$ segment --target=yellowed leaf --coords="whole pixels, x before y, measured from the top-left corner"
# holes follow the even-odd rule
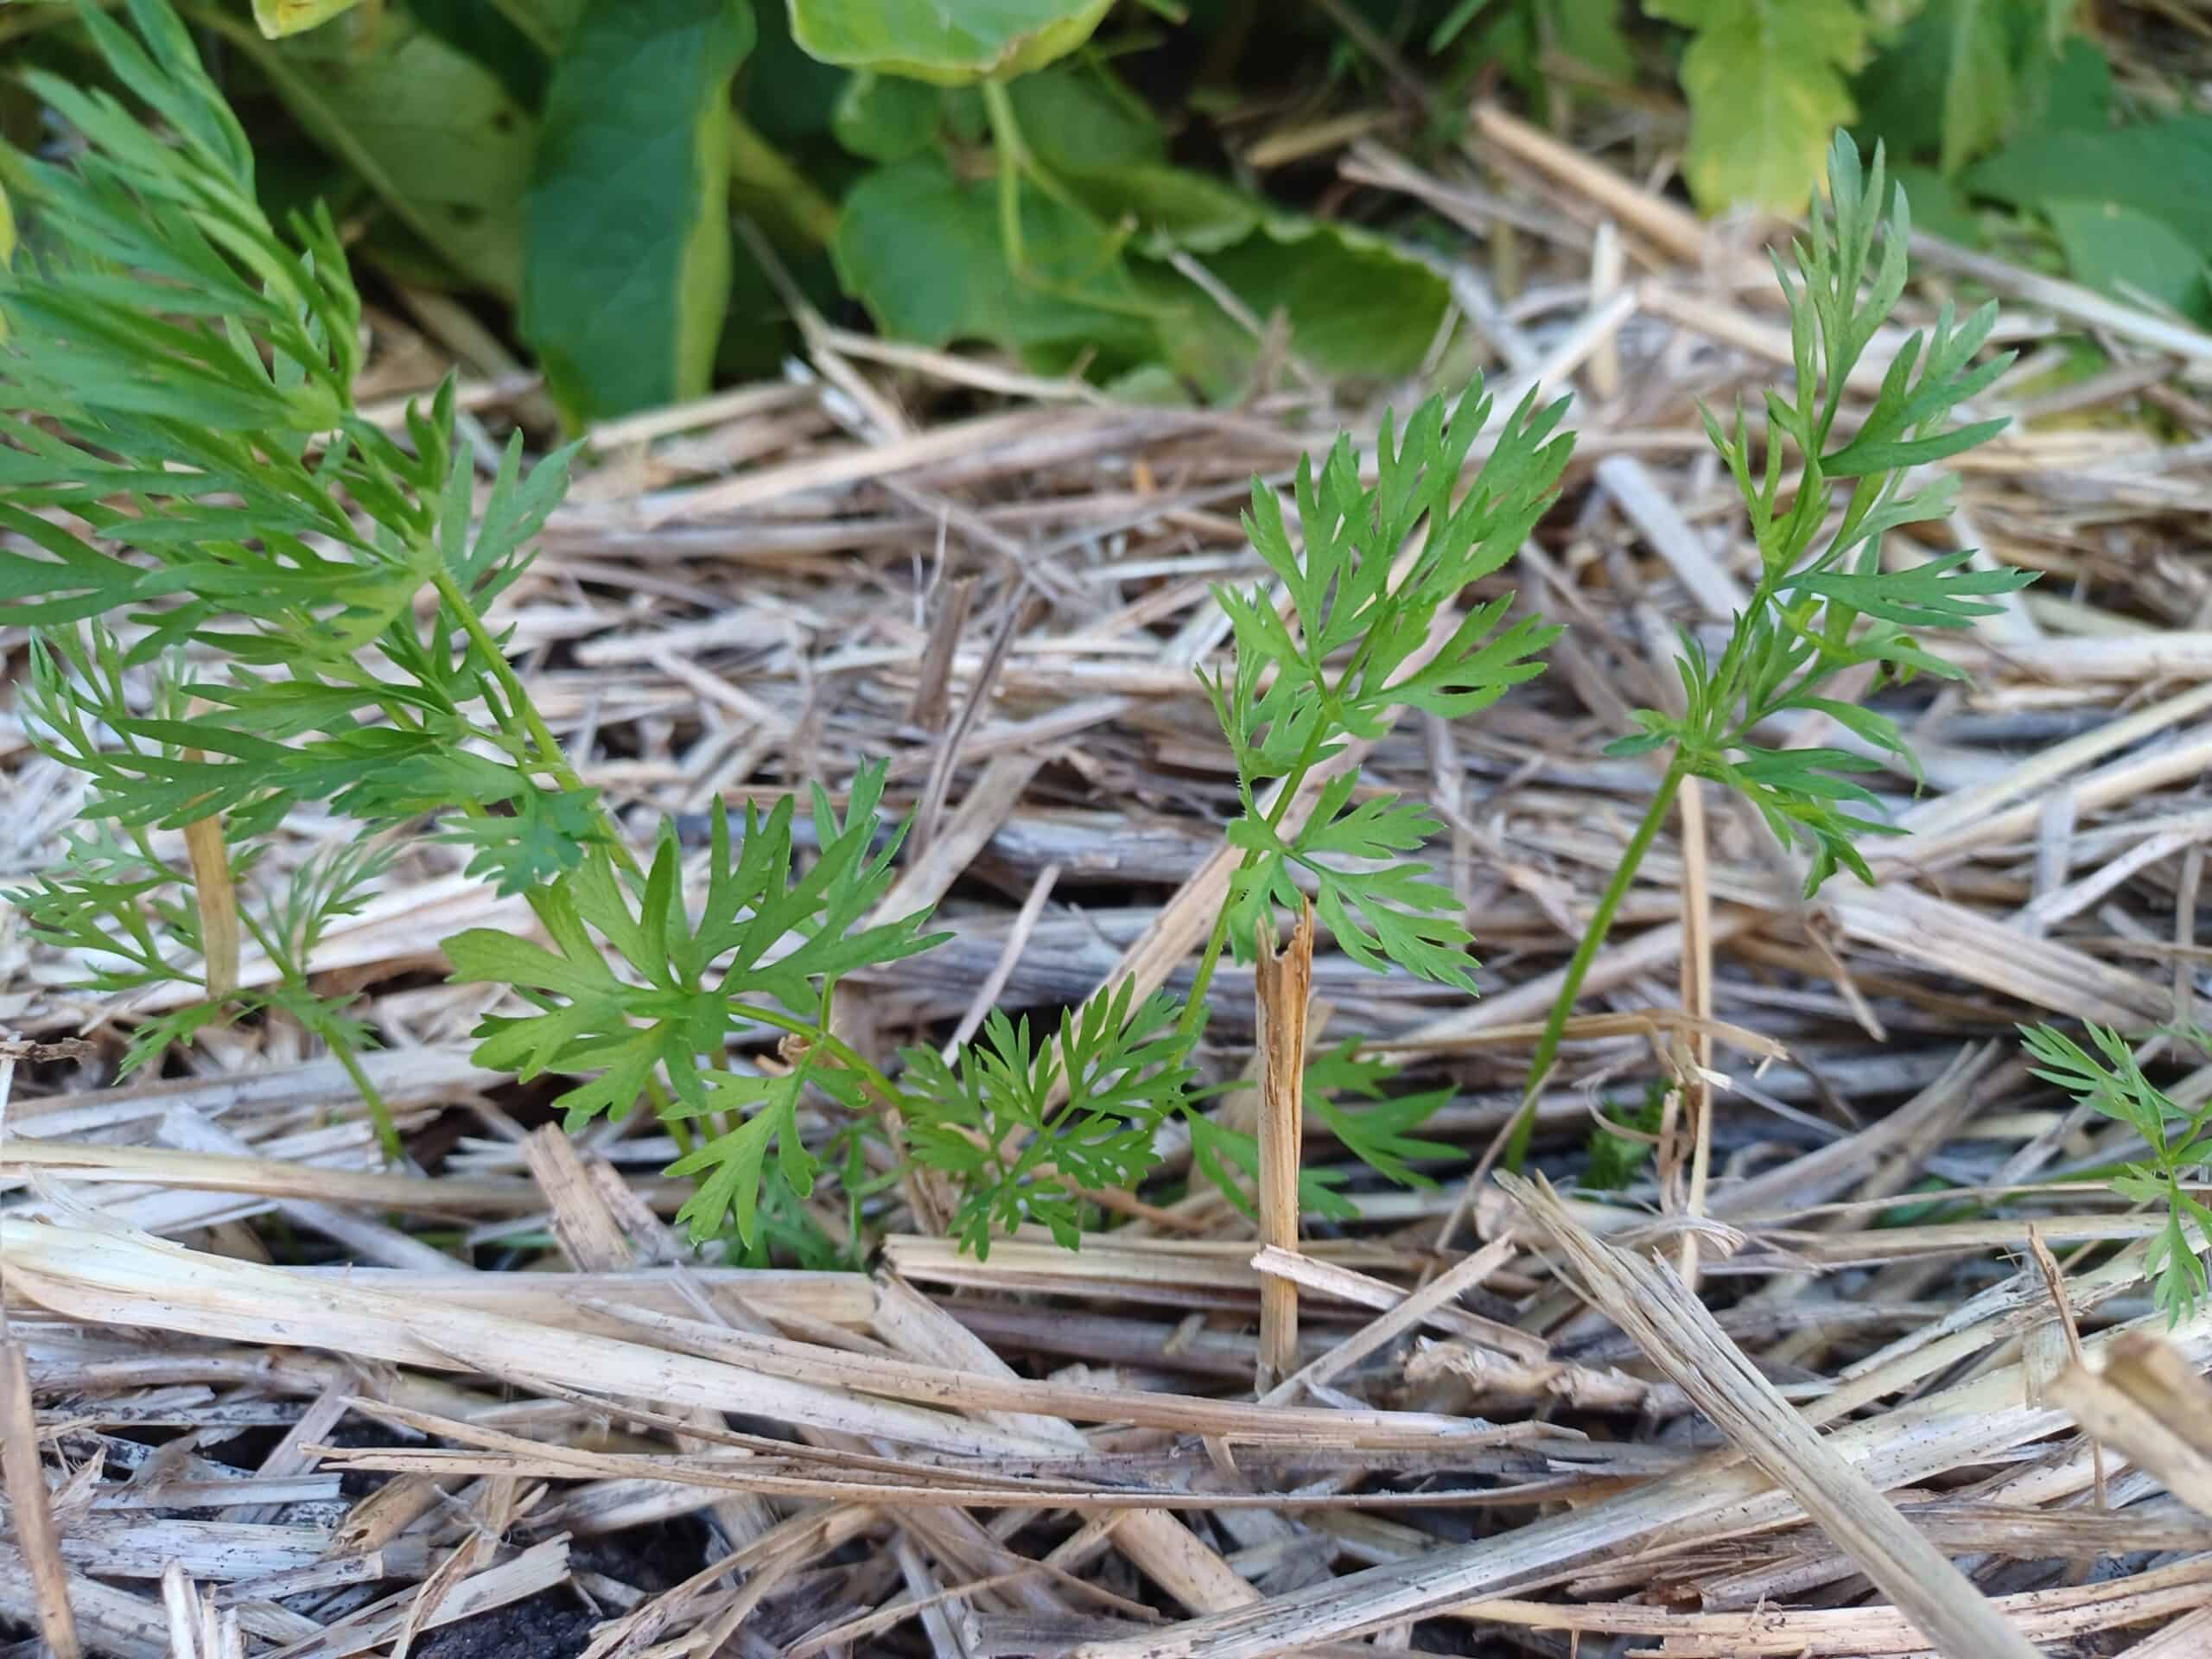
[[[4,187],[0,187],[0,270],[10,265],[16,244],[16,231],[10,204]],[[0,341],[7,339],[8,327],[4,315],[0,315]]]
[[[264,38],[276,39],[312,29],[357,5],[360,0],[253,0],[254,18]]]

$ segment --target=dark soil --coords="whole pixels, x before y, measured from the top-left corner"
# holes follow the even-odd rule
[[[569,1588],[564,1586],[434,1630],[411,1649],[421,1659],[572,1659],[587,1647],[591,1630],[600,1618]]]
[[[417,1659],[573,1659],[588,1647],[592,1627],[615,1615],[612,1610],[596,1611],[571,1586],[565,1585],[445,1626],[427,1634],[411,1650]],[[682,1519],[654,1526],[627,1529],[617,1536],[575,1540],[570,1558],[576,1571],[600,1574],[651,1595],[668,1588],[696,1572],[705,1561],[706,1530],[699,1522]]]

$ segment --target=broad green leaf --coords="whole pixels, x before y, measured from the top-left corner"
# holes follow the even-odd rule
[[[1492,73],[1513,87],[1540,117],[1549,110],[1551,86],[1541,67],[1547,43],[1543,24],[1547,18],[1535,0],[1505,5],[1492,3],[1491,0],[1462,0],[1432,36],[1433,50],[1437,38],[1456,26],[1463,31],[1456,54],[1459,67],[1452,78],[1462,81],[1472,73]],[[1351,42],[1347,41],[1338,48],[1340,62]]]
[[[1864,118],[1864,131],[1885,142],[1894,157],[1934,157],[1942,174],[1953,176],[2002,137],[2021,112],[2018,69],[2025,35],[2022,0],[1929,0],[1854,81],[1853,92]],[[1921,190],[1911,191],[1915,220],[1920,221]]]
[[[1264,321],[1280,308],[1285,315],[1292,352],[1324,375],[1372,381],[1395,379],[1419,368],[1448,302],[1447,283],[1436,271],[1369,233],[1332,223],[1277,216],[1232,245],[1199,256],[1204,267]],[[1143,267],[1147,291],[1182,305],[1189,321],[1171,329],[1166,342],[1167,360],[1212,397],[1227,397],[1241,391],[1259,349],[1249,332],[1178,273],[1161,266]]]
[[[1548,35],[1561,52],[1612,80],[1626,85],[1634,83],[1635,61],[1621,25],[1621,7],[1613,0],[1546,0],[1543,8]]]
[[[807,145],[833,135],[834,114],[842,97],[856,76],[842,67],[822,63],[804,52],[791,37],[788,7],[776,0],[752,0],[756,39],[741,77],[740,105],[744,115],[766,142],[781,146]]]
[[[534,113],[542,110],[552,57],[572,21],[575,4],[565,0],[560,10],[569,15],[554,18],[544,14],[551,9],[499,0],[408,0],[408,12],[420,25],[494,74],[518,104]]]
[[[1161,163],[1064,170],[1059,176],[1067,188],[1104,220],[1133,222],[1142,231],[1138,247],[1147,255],[1164,257],[1179,250],[1211,253],[1230,247],[1251,235],[1262,221],[1264,207],[1250,195],[1207,174]]]
[[[1089,213],[1025,182],[1020,195],[1023,249],[1028,270],[1020,276],[1009,268],[993,181],[957,181],[938,156],[930,154],[874,171],[848,193],[831,249],[842,280],[887,334],[931,346],[982,340],[1014,350],[1037,367],[1062,370],[1086,355],[1102,373],[1132,366],[1158,355],[1160,308],[1145,301],[1121,256],[1117,238]]]
[[[2112,70],[2108,60],[2092,41],[2076,36],[2055,48],[2052,54],[2031,56],[2024,81],[2022,130],[2042,128],[2100,133],[2109,127],[2113,97]]]
[[[2077,279],[2126,297],[2132,289],[2202,323],[2212,315],[2202,266],[2212,255],[2212,118],[2183,115],[2117,129],[2076,130],[2037,124],[1970,173],[1969,188],[2020,209],[2041,212],[2050,219]]]
[[[1948,51],[1942,92],[1939,170],[1953,175],[2004,135],[2014,108],[2015,89],[2005,8],[2010,0],[1944,0],[1940,10],[1930,9],[1943,29]]]
[[[944,95],[941,89],[902,77],[863,72],[852,75],[839,97],[832,114],[832,130],[839,143],[852,154],[882,164],[902,162],[922,154],[935,142],[944,111]]]
[[[274,39],[312,29],[359,4],[359,0],[253,0],[252,10],[256,23],[265,38]]]
[[[2212,324],[2212,292],[2209,292],[2206,251],[2191,245],[2169,224],[2114,201],[2052,199],[2042,204],[2076,281],[2137,304],[2145,299],[2171,309],[2202,325]]]
[[[578,25],[588,0],[472,0],[499,13],[549,57],[563,49]],[[411,7],[417,0],[408,0]]]
[[[1699,205],[1709,212],[1736,206],[1800,213],[1821,169],[1833,130],[1852,119],[1854,108],[1843,75],[1858,66],[1866,47],[1866,19],[1851,0],[1646,0],[1647,12],[1694,29],[1696,35],[1682,58],[1681,77],[1693,116],[1684,171]]]
[[[542,110],[553,60],[561,54],[582,10],[583,0],[406,0],[406,10],[418,23],[494,74],[518,103],[535,115]]]
[[[724,200],[728,183],[728,94],[732,77],[752,41],[752,14],[742,0],[589,0],[554,70],[524,214],[521,326],[566,413],[580,423],[693,397],[705,391],[729,291],[731,260]]]
[[[1894,168],[1891,179],[1909,200],[1913,227],[1961,246],[1980,248],[1988,238],[1959,179],[1943,175],[1933,168],[1904,164]]]
[[[789,0],[792,38],[810,55],[824,62],[949,86],[963,86],[986,79],[1007,79],[1039,69],[1084,45],[1111,8],[1112,0],[965,0],[955,6],[940,0]]]
[[[1162,256],[1176,248],[1217,251],[1247,237],[1262,219],[1262,205],[1249,194],[1208,174],[1170,165],[1166,136],[1149,107],[1104,69],[1066,62],[1015,81],[1007,91],[1025,143],[1047,171],[1109,225],[1132,221],[1144,232],[1143,251]]]
[[[2051,200],[2102,201],[2162,221],[2191,248],[2212,256],[2212,117],[2188,114],[2099,132],[2040,128],[2029,130],[1970,172],[1967,181],[1971,190],[2022,208],[2038,209]]]
[[[1054,172],[1065,172],[1165,162],[1167,152],[1166,137],[1151,109],[1106,70],[1065,61],[1015,81],[1007,89],[1024,142],[1036,158]]]
[[[362,56],[302,55],[282,48],[259,47],[254,54],[281,99],[315,143],[356,173],[397,219],[439,254],[462,279],[505,298],[517,295],[521,274],[521,208],[536,141],[536,124],[488,70],[440,39],[395,15],[388,16],[372,51]]]

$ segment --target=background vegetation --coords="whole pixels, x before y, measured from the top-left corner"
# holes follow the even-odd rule
[[[354,259],[423,304],[450,296],[480,370],[531,360],[575,423],[676,400],[779,363],[798,300],[925,346],[977,340],[1146,398],[1229,398],[1243,386],[1258,347],[1249,321],[1282,314],[1297,359],[1322,376],[1392,378],[1420,366],[1446,305],[1444,227],[1402,206],[1341,196],[1334,166],[1346,143],[1378,135],[1416,158],[1459,144],[1474,99],[1497,92],[1551,122],[1635,115],[1606,137],[1649,149],[1705,210],[1802,211],[1834,128],[1885,142],[1922,228],[2199,322],[2212,321],[2212,122],[2077,0],[1015,0],[986,8],[804,0],[218,0],[183,8],[248,127],[274,216],[319,197],[332,203]],[[13,56],[83,82],[105,73],[69,6],[23,3],[0,16],[0,41]],[[38,103],[14,83],[0,97],[0,124],[19,145],[42,137]]]

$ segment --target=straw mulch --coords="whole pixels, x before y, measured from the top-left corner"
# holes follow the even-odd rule
[[[1317,956],[1308,1043],[1357,1035],[1457,1092],[1423,1131],[1466,1149],[1428,1191],[1355,1181],[1366,1220],[1259,1236],[1217,1196],[1142,1204],[1077,1255],[1026,1238],[968,1258],[887,1196],[868,1210],[870,1272],[747,1271],[678,1247],[667,1141],[641,1116],[564,1140],[542,1104],[470,1064],[484,991],[446,985],[435,941],[467,925],[528,926],[437,845],[410,847],[372,906],[327,938],[317,972],[361,990],[416,1167],[385,1168],[338,1067],[279,1025],[212,1035],[158,1080],[111,1083],[122,1033],[157,1007],[73,993],[71,966],[0,925],[6,1325],[0,1616],[60,1649],[160,1659],[874,1654],[1263,1656],[1297,1650],[1700,1656],[2212,1651],[2212,1316],[2154,1338],[2140,1246],[2157,1224],[2078,1172],[2127,1154],[2126,1134],[2026,1077],[2014,1022],[2086,1016],[2141,1033],[2196,1011],[2212,675],[2212,338],[2021,270],[1927,249],[1910,306],[1986,287],[2023,361],[1985,400],[2016,426],[1966,458],[1958,536],[2044,581],[1974,633],[1930,643],[1974,671],[1910,709],[1928,783],[1887,779],[1906,836],[1878,846],[1877,888],[1838,880],[1808,905],[1760,826],[1711,793],[1679,816],[1627,903],[1541,1114],[1540,1160],[1566,1191],[1595,1119],[1669,1082],[1658,1147],[1634,1186],[1599,1200],[1469,1177],[1506,1123],[1559,970],[1654,781],[1642,763],[1599,758],[1633,705],[1667,700],[1675,628],[1725,628],[1750,549],[1692,409],[1773,377],[1785,342],[1752,233],[1713,229],[1500,113],[1482,114],[1480,190],[1364,148],[1344,162],[1349,188],[1415,196],[1470,230],[1454,291],[1501,388],[1573,390],[1580,438],[1565,502],[1509,575],[1524,602],[1571,626],[1549,674],[1474,721],[1399,727],[1370,747],[1368,777],[1433,800],[1485,966],[1479,1002]],[[1253,573],[1235,518],[1249,481],[1378,411],[1324,402],[1276,340],[1253,397],[1234,410],[1130,408],[982,361],[890,346],[810,321],[810,354],[788,378],[611,427],[506,609],[538,700],[582,770],[639,823],[850,773],[877,754],[918,824],[893,910],[938,900],[952,944],[852,989],[842,1018],[871,1050],[972,1030],[986,1007],[1054,1009],[1125,969],[1152,984],[1184,976],[1225,880],[1217,831],[1233,781],[1192,673],[1225,636],[1207,584]],[[531,391],[429,303],[378,322],[378,392],[397,398],[460,350],[477,435],[531,416]],[[76,785],[4,725],[7,869],[35,869],[73,812]],[[1224,975],[1209,1062],[1233,1075],[1250,1059],[1253,978]],[[2056,379],[2058,331],[2096,336],[2111,366]],[[2152,1045],[2179,1100],[2212,1096],[2212,1073]],[[1485,282],[1505,235],[1535,279],[1510,299]],[[1918,1215],[1897,1201],[1931,1178],[1980,1203]],[[279,861],[335,828],[296,823]],[[1346,1161],[1317,1129],[1308,1166]]]

